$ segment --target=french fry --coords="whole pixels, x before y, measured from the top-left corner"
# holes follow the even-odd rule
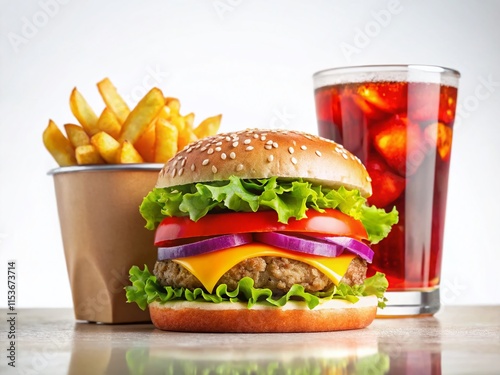
[[[170,109],[166,106],[164,106],[160,111],[158,114],[157,118],[162,118],[168,121],[171,117]]]
[[[147,93],[130,113],[122,127],[119,139],[120,142],[127,141],[134,144],[147,129],[147,128],[159,113],[165,104],[165,100],[163,94],[159,88],[153,88]]]
[[[118,153],[120,149],[120,143],[111,136],[105,132],[102,131],[93,135],[90,141],[92,145],[96,148],[101,156],[107,163],[112,164],[117,163],[117,159]]]
[[[109,79],[105,78],[97,84],[98,89],[107,107],[114,113],[120,124],[123,124],[130,112],[130,110],[128,106],[121,96],[118,93],[116,89]]]
[[[184,116],[185,125],[191,128],[193,128],[194,121],[195,115],[195,114],[191,112],[191,113],[187,114],[189,115]]]
[[[217,133],[219,129],[222,115],[219,115],[207,118],[200,123],[193,131],[195,135],[199,138],[203,138],[207,136],[212,135]]]
[[[182,132],[186,129],[186,121],[184,117],[176,114],[173,114],[167,118],[168,121],[175,126],[176,126],[180,134]]]
[[[155,130],[155,136],[156,140],[154,152],[154,162],[160,163],[164,163],[176,154],[178,149],[177,141],[178,139],[178,128],[171,124],[166,120],[160,118],[156,121]]]
[[[165,104],[169,109],[171,114],[179,115],[180,113],[180,102],[177,98],[167,97],[165,100]]]
[[[124,141],[119,151],[118,158],[118,163],[126,164],[129,163],[142,163],[144,160],[131,143],[127,141]]]
[[[80,146],[75,149],[75,154],[78,165],[100,164],[105,163],[101,156],[97,150],[93,145],[89,144],[90,145],[84,145]]]
[[[134,144],[134,146],[146,162],[155,162],[155,124],[155,120],[148,128],[140,138]]]
[[[70,100],[70,108],[73,114],[78,121],[82,126],[87,133],[91,136],[99,131],[97,125],[98,117],[82,95],[75,87],[71,93]]]
[[[53,121],[49,120],[48,126],[43,133],[43,141],[45,146],[49,152],[60,166],[67,166],[76,165],[77,162],[75,157],[74,150],[69,140],[65,137],[61,131]]]
[[[121,126],[116,116],[111,109],[106,107],[102,112],[98,120],[97,126],[99,130],[107,133],[111,136],[116,139],[120,136]]]
[[[177,143],[178,147],[178,151],[183,149],[189,144],[198,140],[198,137],[196,136],[191,128],[185,127],[185,129],[184,130],[179,132],[178,135]]]
[[[66,137],[51,119],[43,134],[43,142],[60,166],[108,163],[109,164],[153,162],[164,163],[181,149],[203,137],[216,134],[220,128],[221,115],[207,118],[194,129],[195,113],[189,113],[185,115],[180,113],[181,103],[177,98],[164,96],[160,89],[152,88],[133,109],[129,107],[108,78],[104,78],[97,85],[98,90],[106,105],[98,117],[80,92],[75,87],[70,94],[70,109],[80,124],[64,124]]]
[[[73,147],[75,147],[75,148],[79,146],[90,144],[90,138],[81,126],[73,124],[65,124],[64,127],[68,138]]]

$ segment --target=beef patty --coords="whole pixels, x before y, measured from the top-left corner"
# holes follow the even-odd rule
[[[246,276],[253,279],[255,288],[266,288],[271,289],[274,295],[284,295],[295,283],[303,286],[306,292],[315,292],[327,290],[333,286],[332,281],[325,275],[317,269],[303,262],[281,257],[258,257],[245,260],[234,266],[221,277],[217,284],[227,284],[229,290],[235,289],[239,280]],[[154,273],[159,283],[164,286],[183,287],[192,290],[196,288],[203,288],[201,282],[192,274],[182,266],[170,260],[155,262]],[[349,285],[362,284],[366,276],[367,265],[365,261],[356,256],[352,261],[341,281]]]

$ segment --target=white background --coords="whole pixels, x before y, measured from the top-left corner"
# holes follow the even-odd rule
[[[52,179],[45,173],[57,165],[42,145],[41,135],[50,117],[59,125],[74,121],[69,109],[68,98],[73,87],[77,86],[98,113],[103,107],[94,84],[107,76],[132,103],[151,86],[159,86],[166,95],[180,97],[184,112],[195,111],[198,119],[223,112],[222,131],[253,127],[284,127],[316,132],[311,74],[317,70],[337,66],[382,63],[413,63],[442,65],[458,69],[462,74],[459,99],[463,114],[455,126],[442,278],[443,304],[500,304],[498,291],[500,255],[498,243],[500,202],[499,160],[500,112],[500,1],[494,1],[280,1],[249,0],[193,1],[95,1],[59,0],[22,1],[1,0],[0,29],[0,306],[6,306],[6,260],[15,259],[18,265],[18,307],[70,307],[71,299],[59,229]],[[348,44],[356,52],[345,53]]]

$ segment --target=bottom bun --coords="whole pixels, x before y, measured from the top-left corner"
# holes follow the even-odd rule
[[[162,304],[155,302],[149,304],[150,318],[157,329],[172,331],[195,332],[227,332],[258,333],[313,332],[332,331],[356,329],[367,327],[374,319],[376,315],[378,302],[376,296],[360,297],[358,302],[354,304],[343,300],[331,300],[321,304],[311,310],[302,302],[289,302],[282,308],[256,304],[251,309],[247,309],[247,304],[239,302],[235,303],[227,302],[218,303],[202,302],[169,302]]]

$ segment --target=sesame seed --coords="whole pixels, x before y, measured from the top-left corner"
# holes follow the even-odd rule
[[[258,134],[254,134],[253,137],[253,138],[258,139],[259,137],[259,135]]]
[[[243,170],[244,167],[243,164],[238,164],[236,168],[236,171],[240,171]]]
[[[195,171],[196,167],[195,168],[195,164],[192,164],[190,169],[192,170],[190,171]]]
[[[175,160],[173,163],[173,167],[175,168],[178,162],[178,160]]]
[[[210,155],[214,153],[214,149],[213,148],[209,148],[207,152],[207,154],[209,154]]]
[[[267,140],[266,139],[266,136],[262,135],[264,136],[261,136],[260,140],[263,141]]]
[[[293,147],[289,147],[288,150],[289,153],[292,154],[294,153],[294,148]]]
[[[175,177],[176,173],[176,169],[174,168],[171,173],[171,177]]]
[[[269,155],[267,159],[270,163],[271,162],[274,160],[274,156],[273,155]]]
[[[193,151],[194,147],[189,147],[186,152],[187,153],[191,153]]]
[[[222,144],[222,142],[220,141],[215,144],[217,146],[221,146]]]
[[[304,151],[307,150],[307,146],[303,145],[300,147],[302,151],[303,149]]]
[[[246,149],[246,151],[250,151],[254,149],[254,147],[252,146],[247,146]]]
[[[221,151],[221,147],[217,147],[216,146],[215,151],[220,152]]]
[[[205,166],[209,164],[209,159],[204,159],[202,163],[203,166]]]
[[[294,156],[293,158],[292,156],[291,161],[293,164],[297,164],[297,160]]]
[[[183,158],[183,160],[181,162],[181,167],[184,167],[186,163],[187,158]]]
[[[217,173],[217,167],[214,165],[212,165],[212,171],[214,174]]]
[[[230,136],[226,136],[225,139],[225,140],[229,142],[230,140],[231,142],[231,137]]]
[[[296,146],[296,142],[297,141],[293,140],[293,146]]]
[[[222,160],[226,160],[227,156],[225,153],[221,153],[221,158]]]
[[[372,178],[370,176],[366,176],[366,178],[368,182],[372,182]]]
[[[203,146],[205,147],[200,148],[201,153],[202,152],[206,151],[207,147]]]
[[[347,160],[348,158],[347,154],[346,153],[342,153],[342,156],[345,157],[343,158]]]
[[[251,143],[251,139],[246,139],[243,143],[246,145],[250,144]]]
[[[179,169],[178,174],[179,177],[182,176],[183,172],[184,172],[184,168],[180,168],[182,169]]]
[[[264,147],[265,149],[270,150],[274,147],[270,144],[266,144]]]
[[[274,148],[278,148],[278,143],[277,142],[273,142],[273,144],[272,144]]]
[[[266,143],[266,145],[272,145],[273,143],[273,141],[272,140],[268,140]]]
[[[236,158],[236,154],[233,152],[232,151],[229,155],[230,158],[234,160]]]
[[[234,141],[236,142],[233,142],[232,146],[235,147],[237,147],[239,143],[240,142]]]

